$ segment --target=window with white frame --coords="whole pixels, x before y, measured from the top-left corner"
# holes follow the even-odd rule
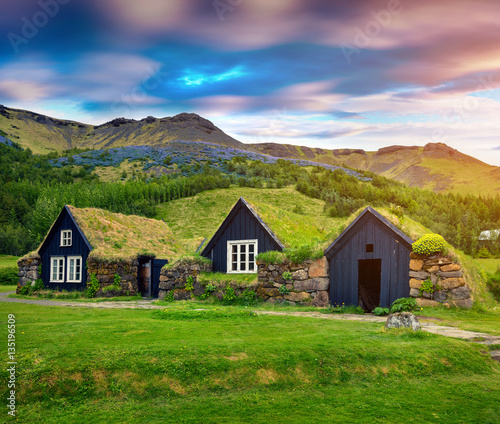
[[[61,239],[60,246],[71,246],[72,244],[72,231],[70,230],[62,230],[61,233]]]
[[[66,282],[71,283],[80,283],[82,279],[81,280],[82,270],[82,257],[80,256],[67,257],[67,278]]]
[[[51,257],[51,265],[50,282],[64,282],[64,257]]]
[[[228,250],[227,267],[228,273],[249,273],[256,272],[257,269],[255,259],[257,252],[258,240],[239,240],[237,241],[228,241]]]

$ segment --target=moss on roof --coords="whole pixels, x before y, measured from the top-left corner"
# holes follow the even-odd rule
[[[170,258],[184,253],[169,227],[165,222],[133,215],[126,215],[93,208],[76,208],[72,206],[68,206],[75,220],[91,245],[93,249],[90,253],[90,257],[103,260],[113,260],[134,258],[140,255],[151,255],[160,258]]]

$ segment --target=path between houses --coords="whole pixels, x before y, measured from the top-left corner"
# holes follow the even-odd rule
[[[6,296],[15,292],[5,292],[0,294],[0,302],[32,304],[47,306],[57,306],[78,307],[112,309],[116,308],[137,309],[162,309],[166,307],[151,304],[156,299],[145,299],[136,301],[87,303],[46,300],[47,299],[39,300],[8,298]],[[462,330],[454,327],[439,325],[431,322],[419,320],[423,331],[444,336],[466,340],[485,345],[500,345],[500,336],[496,336],[484,333]],[[324,314],[317,312],[263,311],[254,311],[261,315],[289,316],[304,317],[322,319],[385,323],[387,318],[370,315],[342,314]],[[490,352],[492,358],[500,361],[500,350],[495,350]]]

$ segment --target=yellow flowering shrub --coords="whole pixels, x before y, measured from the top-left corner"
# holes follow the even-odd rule
[[[426,234],[420,238],[412,244],[412,249],[415,253],[423,255],[428,255],[439,252],[442,252],[445,247],[446,243],[443,237],[437,234]]]

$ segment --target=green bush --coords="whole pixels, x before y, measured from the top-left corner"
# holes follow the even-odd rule
[[[290,294],[290,290],[288,288],[287,289],[285,284],[282,284],[279,289],[279,293],[283,295]]]
[[[87,284],[87,297],[89,298],[93,298],[98,290],[100,289],[100,284],[98,280],[97,279],[95,274],[91,274],[90,280]]]
[[[282,264],[286,262],[286,256],[283,252],[275,251],[269,251],[260,253],[256,256],[256,260],[264,262],[267,264]]]
[[[443,237],[437,234],[426,234],[420,238],[412,244],[412,248],[415,253],[423,255],[430,255],[434,253],[441,252],[443,251],[446,245],[446,242]]]
[[[377,316],[384,316],[389,314],[390,312],[389,308],[383,307],[377,307],[373,310],[373,314]]]
[[[256,293],[254,290],[246,289],[242,292],[241,298],[242,304],[246,306],[251,306],[255,304],[257,299],[256,298]]]
[[[314,245],[303,245],[295,248],[289,249],[285,251],[286,257],[293,263],[301,263],[305,261],[310,259],[315,260],[320,258],[323,256],[323,252]]]
[[[186,280],[186,281],[184,289],[189,292],[193,290],[194,279],[193,276],[188,276]]]
[[[228,303],[232,302],[236,299],[236,295],[234,289],[230,286],[226,286],[226,288],[223,297],[223,301]]]
[[[416,299],[412,298],[400,298],[395,300],[392,304],[390,309],[391,313],[406,312],[407,312],[411,311],[417,307]]]
[[[17,285],[19,279],[18,274],[18,268],[15,266],[11,267],[0,268],[0,285]]]

